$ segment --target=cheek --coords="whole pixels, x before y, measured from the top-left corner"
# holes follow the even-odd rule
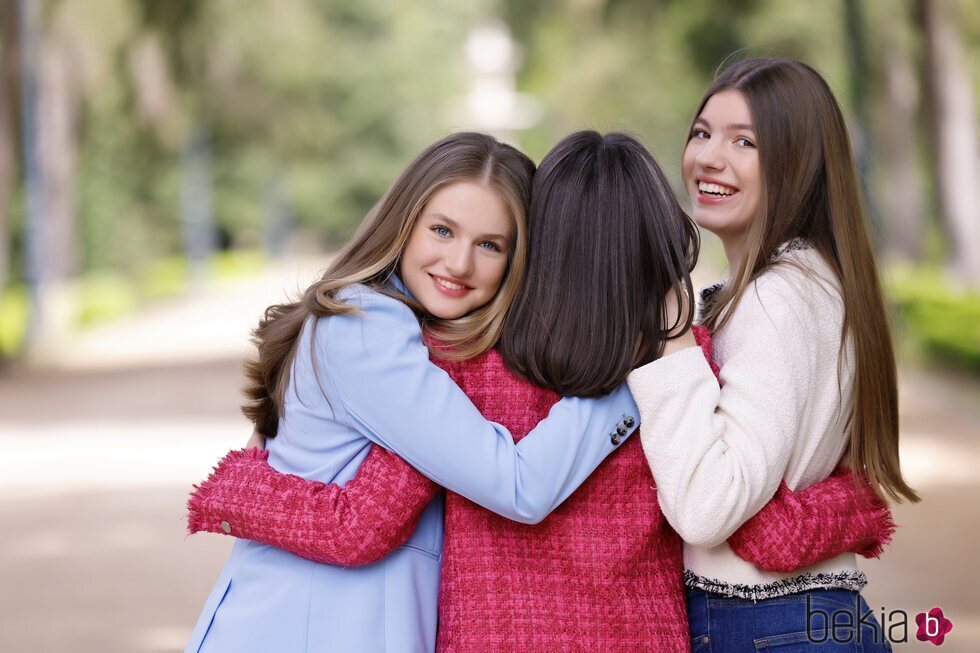
[[[695,157],[690,147],[685,149],[682,160],[682,172],[683,180],[686,185],[692,181],[693,175],[694,161]]]
[[[496,293],[502,283],[507,267],[506,259],[501,260],[496,260],[488,261],[485,267],[483,276],[488,290],[492,293]]]

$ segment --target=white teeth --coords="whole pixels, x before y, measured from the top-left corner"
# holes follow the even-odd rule
[[[453,290],[460,290],[465,288],[465,285],[453,283],[443,279],[437,277],[433,277],[437,283],[448,289]]]
[[[699,191],[713,194],[726,195],[732,195],[735,191],[728,187],[719,185],[719,184],[708,183],[701,181],[697,183]]]

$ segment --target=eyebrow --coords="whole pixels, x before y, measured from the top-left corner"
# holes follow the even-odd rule
[[[736,131],[741,130],[754,131],[754,130],[751,124],[739,123],[733,123],[726,126],[726,131]],[[704,118],[699,116],[695,121],[695,124],[702,123],[706,126],[710,128],[711,126],[709,122]]]
[[[459,228],[459,223],[448,216],[438,212],[434,213],[427,213],[425,217],[436,218],[445,221],[448,225],[455,228]],[[480,234],[481,237],[495,239],[499,239],[506,242],[510,241],[510,237],[502,234],[488,233]]]

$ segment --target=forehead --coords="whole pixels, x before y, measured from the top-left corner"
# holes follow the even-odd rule
[[[501,192],[490,185],[469,181],[460,181],[446,185],[435,192],[430,198],[423,211],[424,216],[445,218],[460,226],[474,231],[506,234],[511,231],[513,219],[505,198]]]
[[[698,118],[718,127],[723,127],[730,124],[751,125],[752,121],[751,110],[743,94],[735,90],[724,90],[715,94],[707,101]]]

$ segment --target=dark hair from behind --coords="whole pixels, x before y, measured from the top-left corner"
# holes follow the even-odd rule
[[[638,140],[626,134],[579,131],[563,139],[543,159],[534,177],[529,221],[529,246],[527,272],[506,320],[499,349],[509,370],[564,395],[591,397],[606,395],[620,385],[633,368],[659,358],[668,335],[677,325],[667,324],[665,303],[670,290],[681,285],[693,296],[690,273],[696,262],[700,243],[697,228],[680,206],[667,179],[650,153]],[[693,320],[692,309],[680,314],[686,328]]]

